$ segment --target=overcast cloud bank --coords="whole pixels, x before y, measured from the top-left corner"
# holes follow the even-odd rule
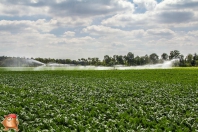
[[[198,43],[198,0],[166,0],[162,1],[152,0],[73,0],[52,0],[48,1],[42,0],[21,0],[17,1],[9,0],[2,0],[0,3],[0,55],[26,57],[47,57],[64,59],[67,58],[73,59],[93,57],[98,57],[102,60],[104,55],[108,54],[109,55],[125,55],[129,52],[142,56],[146,54],[156,53],[160,55],[165,52],[169,54],[170,51],[176,49],[186,56],[189,53],[197,53]]]

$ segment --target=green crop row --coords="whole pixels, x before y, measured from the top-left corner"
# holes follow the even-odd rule
[[[101,71],[0,71],[0,121],[2,121],[4,117],[2,116],[12,113],[17,113],[20,122],[19,127],[20,131],[30,132],[45,131],[55,132],[72,131],[77,131],[104,132],[102,131],[117,132],[136,131],[143,132],[154,131],[158,132],[163,131],[174,131],[183,132],[198,131],[198,71],[195,69],[166,69],[162,70],[125,70],[121,71],[117,70]],[[0,124],[0,131],[4,128],[2,124]]]

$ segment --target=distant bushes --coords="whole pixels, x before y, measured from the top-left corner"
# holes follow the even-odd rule
[[[173,66],[178,67],[185,67],[198,66],[198,56],[195,52],[195,55],[189,54],[185,57],[177,50],[173,50],[175,51],[170,51],[170,54],[163,53],[160,58],[156,53],[149,54],[151,55],[139,56],[134,56],[133,52],[128,52],[128,54],[123,56],[124,55],[112,55],[114,56],[105,55],[103,60],[100,60],[100,59],[96,57],[92,58],[91,57],[78,59],[79,60],[63,59],[43,58],[31,58],[31,59],[15,57],[11,57],[1,56],[0,59],[0,66],[3,67],[33,67],[41,65],[41,64],[33,62],[27,61],[33,59],[46,64],[50,63],[69,64],[76,65],[80,65],[87,66],[85,65],[104,66],[124,65],[129,66],[136,66],[152,64],[162,63],[165,61],[174,60],[172,59],[177,59],[178,61],[173,64]]]

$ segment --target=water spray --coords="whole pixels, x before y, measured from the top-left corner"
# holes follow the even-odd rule
[[[36,60],[30,59],[28,59],[27,62],[31,64],[36,64],[36,67],[28,67],[10,68],[6,68],[6,70],[18,70],[22,71],[31,70],[36,71],[53,70],[129,70],[138,69],[136,70],[143,69],[168,69],[172,68],[175,63],[179,62],[179,59],[175,59],[167,61],[162,62],[164,63],[158,64],[147,65],[139,66],[129,66],[119,65],[115,65],[111,67],[101,66],[78,66],[74,65],[66,64],[50,63],[46,64]]]

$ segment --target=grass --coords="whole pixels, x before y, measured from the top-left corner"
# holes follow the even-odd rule
[[[128,130],[135,131],[179,131],[183,132],[194,131],[198,131],[198,119],[197,115],[198,111],[198,71],[195,67],[191,69],[187,68],[177,68],[175,69],[129,70],[111,70],[95,71],[91,70],[81,71],[80,70],[74,71],[16,71],[0,71],[0,120],[3,120],[3,116],[12,113],[18,114],[20,123],[19,126],[20,131],[32,132],[37,131],[53,131],[57,132],[66,131],[88,131],[92,132],[97,131],[122,131],[124,132]],[[3,125],[0,125],[0,130],[3,129]]]

